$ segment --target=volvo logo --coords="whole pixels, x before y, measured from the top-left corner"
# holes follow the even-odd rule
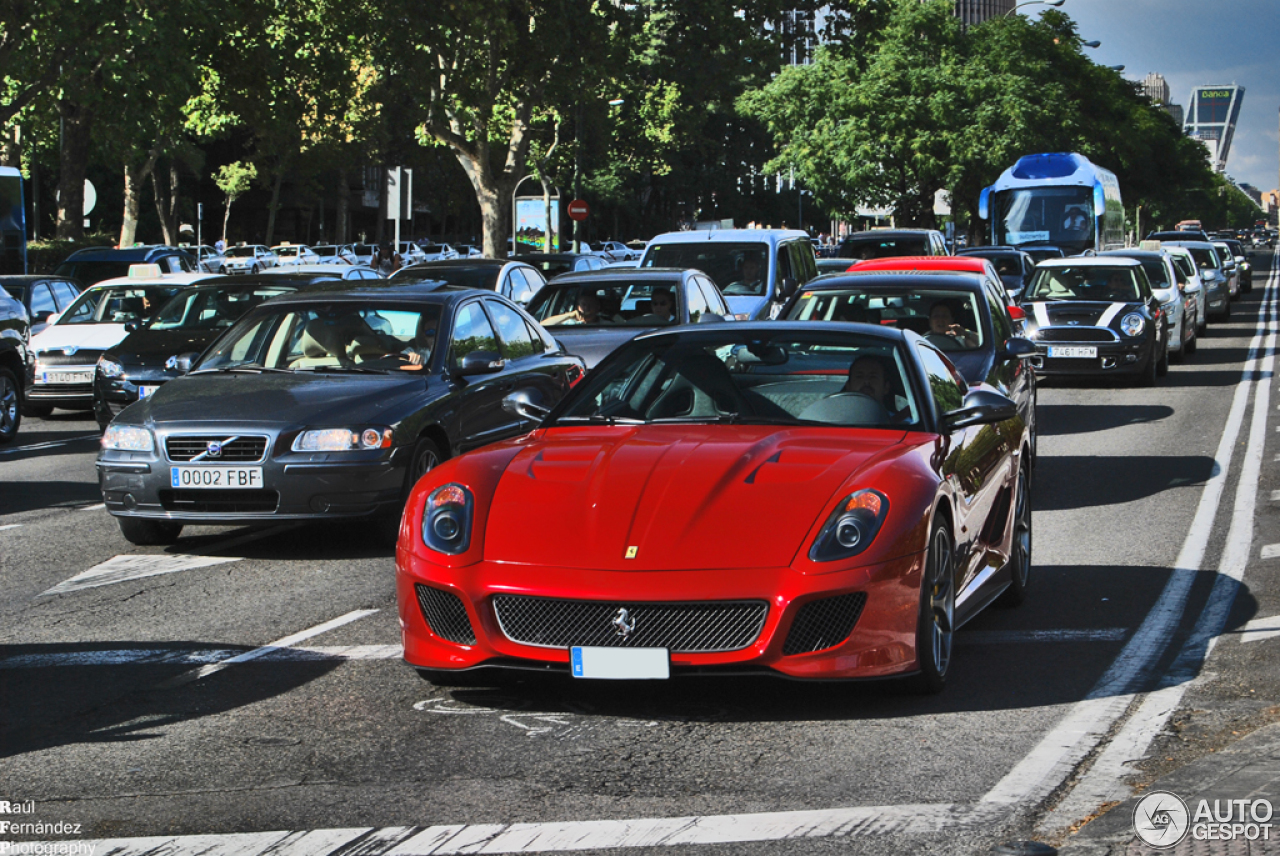
[[[222,443],[215,441],[209,441],[206,446],[206,452],[209,458],[218,458],[222,455],[223,449]]]
[[[615,634],[625,640],[636,630],[636,619],[630,615],[626,608],[620,608],[615,615],[611,623],[615,630]]]

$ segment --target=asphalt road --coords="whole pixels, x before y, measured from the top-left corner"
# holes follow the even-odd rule
[[[503,690],[434,688],[399,661],[392,556],[358,526],[284,526],[269,530],[189,527],[173,548],[133,548],[101,506],[93,467],[97,430],[87,413],[26,420],[17,441],[0,452],[0,798],[34,802],[34,813],[9,818],[23,823],[80,824],[74,833],[1,834],[0,840],[131,839],[95,852],[150,853],[140,836],[187,836],[162,853],[262,853],[285,832],[296,833],[276,853],[378,853],[579,851],[643,853],[986,853],[1002,841],[1035,837],[1070,846],[1069,829],[1141,784],[1278,717],[1277,637],[1262,633],[1280,609],[1277,559],[1260,559],[1263,546],[1280,541],[1270,497],[1275,481],[1276,408],[1269,402],[1278,277],[1267,278],[1272,256],[1259,254],[1254,291],[1152,390],[1099,383],[1048,383],[1040,390],[1032,590],[1023,607],[985,612],[959,634],[952,683],[941,697],[908,696],[889,684],[814,685],[762,679],[680,680],[665,684],[540,683]],[[1259,372],[1244,372],[1255,346]]]

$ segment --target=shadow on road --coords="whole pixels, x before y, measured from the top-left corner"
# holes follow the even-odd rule
[[[20,490],[8,488],[0,489],[0,516],[38,509],[51,508],[63,506],[80,506],[96,504],[102,502],[102,495],[96,482],[42,481],[29,481],[23,483]]]
[[[1215,474],[1216,461],[1210,456],[1045,456],[1037,459],[1033,508],[1037,511],[1053,511],[1121,504],[1146,498],[1170,489],[1203,484]]]
[[[1037,430],[1041,436],[1051,436],[1089,433],[1109,430],[1131,424],[1153,423],[1174,415],[1174,409],[1165,405],[1105,405],[1069,404],[1055,405],[1038,403],[1036,408]]]

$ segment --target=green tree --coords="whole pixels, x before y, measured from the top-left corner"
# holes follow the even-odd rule
[[[216,184],[226,197],[222,235],[222,240],[226,242],[227,226],[232,203],[248,189],[257,177],[257,170],[255,164],[240,161],[222,166],[212,177]]]

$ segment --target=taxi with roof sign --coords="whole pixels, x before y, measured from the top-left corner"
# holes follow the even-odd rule
[[[47,328],[31,338],[30,347],[35,359],[33,384],[29,387],[23,409],[27,415],[45,417],[55,408],[86,410],[93,408],[93,382],[98,361],[105,351],[123,340],[128,332],[127,325],[147,321],[172,297],[188,285],[212,278],[208,273],[162,273],[159,264],[132,264],[127,276],[105,280],[85,290],[66,310],[50,317]]]

